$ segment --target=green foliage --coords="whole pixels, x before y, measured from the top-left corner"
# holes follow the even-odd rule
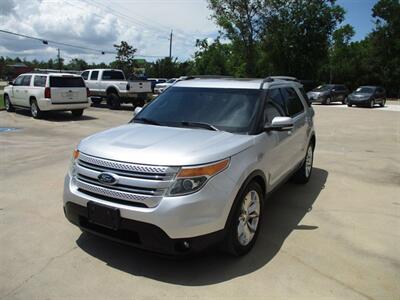
[[[114,47],[116,48],[117,52],[116,61],[115,61],[111,63],[111,67],[117,69],[122,69],[124,72],[128,77],[132,75],[134,71],[135,65],[135,61],[134,56],[137,50],[130,45],[126,42],[125,41],[121,41],[120,45],[115,44]]]

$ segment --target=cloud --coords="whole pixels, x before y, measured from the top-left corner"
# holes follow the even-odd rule
[[[181,60],[189,59],[194,51],[196,39],[215,37],[217,33],[217,28],[208,18],[209,12],[205,1],[169,2],[150,1],[128,2],[116,2],[111,7],[106,0],[92,0],[83,2],[74,0],[46,1],[36,0],[0,0],[1,4],[0,19],[0,29],[38,37],[51,41],[56,41],[95,49],[98,51],[91,51],[53,44],[45,45],[39,41],[20,38],[0,33],[0,56],[16,56],[42,60],[55,57],[58,46],[61,50],[62,56],[67,59],[81,58],[90,62],[111,61],[116,57],[111,54],[101,56],[101,51],[114,51],[113,44],[117,44],[123,39],[138,49],[138,53],[142,55],[167,56],[169,52],[169,30],[174,29],[173,44],[173,55]]]

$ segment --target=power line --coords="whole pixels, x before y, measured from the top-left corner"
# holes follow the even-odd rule
[[[60,45],[69,47],[74,48],[81,49],[98,53],[105,54],[117,54],[117,52],[115,51],[105,50],[101,50],[87,47],[83,46],[73,45],[68,43],[60,42],[55,41],[43,38],[26,35],[4,30],[0,30],[0,32],[8,34],[25,38],[39,41],[46,45],[50,43],[57,45]],[[151,58],[158,58],[163,57],[165,56],[147,55],[136,54],[134,55],[138,57]]]

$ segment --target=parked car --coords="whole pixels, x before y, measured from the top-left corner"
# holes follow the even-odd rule
[[[19,76],[12,82],[4,88],[4,98],[6,110],[11,113],[16,108],[30,109],[33,118],[41,118],[44,111],[71,111],[73,115],[77,117],[82,116],[84,109],[90,106],[89,98],[89,90],[86,86],[84,81],[81,76],[72,74],[62,73],[36,74],[34,73],[26,73]]]
[[[263,215],[263,208],[266,197],[290,177],[299,183],[308,183],[312,172],[313,156],[316,143],[313,122],[314,110],[304,99],[300,82],[268,79],[189,79],[179,81],[142,109],[136,108],[136,114],[131,123],[96,134],[81,141],[74,152],[70,169],[65,179],[64,192],[64,211],[68,220],[83,230],[145,249],[174,255],[189,254],[206,249],[212,245],[223,245],[224,249],[235,255],[242,255],[250,251],[256,241]]]
[[[172,78],[163,83],[159,83],[155,85],[154,92],[156,94],[160,94],[166,90],[169,87],[175,83],[178,79],[176,78]]]
[[[135,106],[143,106],[146,99],[152,94],[151,83],[146,80],[127,80],[123,71],[115,69],[90,69],[82,72],[81,74],[90,90],[92,102],[95,104],[99,104],[105,98],[109,107],[113,109],[118,109],[122,103],[131,103]]]
[[[346,103],[348,94],[349,94],[349,91],[345,85],[339,84],[326,84],[324,85],[318,86],[318,87],[307,93],[307,94],[309,98],[312,102],[319,102],[323,104],[329,104],[333,102],[341,102],[344,104]]]
[[[163,83],[164,83],[168,80],[167,79],[161,78],[148,78],[147,80],[151,82],[151,87],[153,94],[154,92],[154,91],[156,84]]]
[[[361,106],[368,106],[373,108],[375,104],[379,104],[382,107],[384,107],[386,102],[386,92],[384,88],[377,86],[361,86],[352,93],[348,96],[347,106],[351,107],[352,105]]]

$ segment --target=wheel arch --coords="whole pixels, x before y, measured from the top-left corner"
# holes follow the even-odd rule
[[[263,197],[265,198],[267,192],[266,179],[264,172],[258,169],[253,171],[246,177],[246,178],[242,184],[236,196],[232,205],[227,219],[225,225],[224,229],[226,230],[231,222],[238,204],[240,203],[240,200],[243,195],[245,189],[250,183],[254,181],[258,183],[261,187],[263,191]]]
[[[119,96],[118,89],[114,86],[111,86],[107,87],[106,91],[106,95],[108,95],[112,93],[114,93]]]
[[[36,97],[34,96],[30,96],[29,99],[29,103],[31,104],[33,100],[37,101]]]

